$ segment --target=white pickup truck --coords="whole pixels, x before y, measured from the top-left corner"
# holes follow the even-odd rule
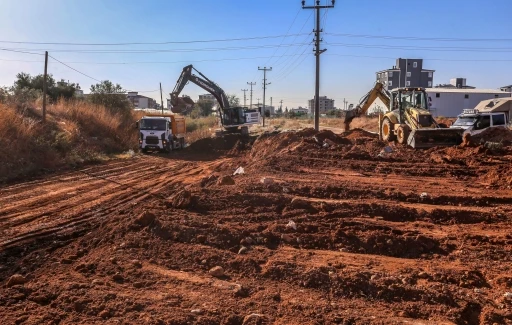
[[[459,115],[451,128],[461,128],[466,131],[463,133],[477,134],[490,127],[505,127],[511,122],[510,120],[512,112],[512,98],[501,98],[498,99],[482,101],[475,109],[464,109],[462,114]]]

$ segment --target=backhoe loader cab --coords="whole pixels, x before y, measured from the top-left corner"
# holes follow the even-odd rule
[[[423,88],[398,88],[391,91],[390,98],[391,108],[383,117],[380,126],[380,133],[383,140],[390,141],[396,140],[402,144],[407,144],[415,148],[427,148],[437,146],[447,146],[460,144],[462,141],[462,129],[453,129],[441,128],[434,120],[429,110],[428,103],[428,96]]]

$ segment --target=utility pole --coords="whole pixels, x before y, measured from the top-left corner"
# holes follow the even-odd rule
[[[244,92],[244,107],[246,107],[246,91],[248,91],[248,89],[242,89],[240,90]]]
[[[164,113],[163,110],[163,103],[162,90],[161,81],[160,83],[160,88],[161,102],[161,106],[162,114]]]
[[[272,107],[272,97],[270,97],[270,107]],[[271,108],[271,110],[272,110],[272,109]]]
[[[45,51],[45,64],[44,69],[43,88],[43,101],[42,116],[42,120],[44,124],[46,121],[46,103],[47,83],[47,76],[48,56],[48,51]]]
[[[348,103],[344,97],[343,101],[344,105],[344,109],[345,111],[347,107],[346,104]]]
[[[328,6],[320,6],[320,0],[316,0],[316,6],[305,6],[305,0],[302,0],[302,9],[316,9],[316,21],[315,40],[316,71],[315,94],[315,130],[319,132],[319,111],[320,101],[319,97],[320,79],[320,54],[326,51],[326,49],[320,50],[320,45],[321,41],[320,34],[322,31],[320,28],[320,9],[325,9],[334,8],[335,0],[332,0],[332,5]]]
[[[282,113],[282,106],[283,100],[281,100],[280,103],[280,110]]]
[[[252,83],[254,82],[247,82],[248,85],[250,85],[250,106],[252,109],[252,105],[253,89],[253,85],[256,85],[256,82]]]
[[[266,72],[268,71],[272,71],[272,67],[268,68],[264,67],[262,68],[258,67],[258,70],[260,70],[264,72],[263,87],[263,128],[265,125],[265,102],[266,86],[270,84],[266,82]]]

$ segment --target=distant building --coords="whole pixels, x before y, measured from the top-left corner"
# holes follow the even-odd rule
[[[319,112],[320,114],[324,114],[334,109],[334,99],[330,99],[325,96],[320,96],[319,99]],[[315,111],[315,99],[312,99],[308,101],[308,105],[309,113],[313,115]]]
[[[202,94],[204,95],[199,95],[199,101],[209,101],[215,103],[216,101],[215,97],[211,94]]]
[[[167,99],[167,109],[170,110],[172,106],[171,101],[171,99]]]
[[[462,113],[463,109],[471,109],[476,107],[481,101],[490,99],[510,97],[512,93],[494,89],[462,89],[428,88],[426,90],[428,98],[430,110],[434,117],[440,116],[449,117],[455,117]]]
[[[152,99],[152,98],[137,94],[139,93],[137,92],[128,92],[127,96],[130,101],[131,101],[135,108],[143,109],[148,108],[152,109],[156,108],[156,100]]]
[[[440,84],[435,86],[435,88],[455,89],[474,89],[477,87],[470,86],[466,84],[466,78],[451,78],[449,84]]]
[[[512,94],[512,85],[510,85],[508,86],[500,87],[500,90],[506,92],[511,92]]]
[[[406,59],[398,58],[396,61],[396,65],[389,69],[376,72],[376,80],[384,85],[386,90],[390,90],[401,87],[418,87],[429,88],[433,87],[433,77],[435,70],[423,69],[423,59]]]
[[[298,115],[307,115],[309,112],[310,111],[306,108],[304,108],[300,106],[297,108],[293,108],[288,112]]]

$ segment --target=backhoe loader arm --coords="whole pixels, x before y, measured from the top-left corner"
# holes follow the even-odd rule
[[[225,109],[229,108],[229,104],[228,99],[223,89],[218,86],[217,84],[210,80],[200,72],[198,70],[194,69],[192,65],[187,65],[189,66],[184,67],[182,72],[172,93],[171,94],[171,102],[173,106],[179,105],[179,96],[186,84],[190,81],[197,85],[206,91],[213,95],[219,104],[220,108],[220,113],[222,113]],[[195,70],[201,77],[198,76],[192,73],[192,70]]]
[[[361,116],[366,114],[368,110],[378,97],[389,110],[390,104],[390,98],[382,83],[377,82],[373,88],[364,96],[362,98],[359,104],[352,110],[346,111],[344,123],[346,132],[350,129],[350,124],[353,119]]]

